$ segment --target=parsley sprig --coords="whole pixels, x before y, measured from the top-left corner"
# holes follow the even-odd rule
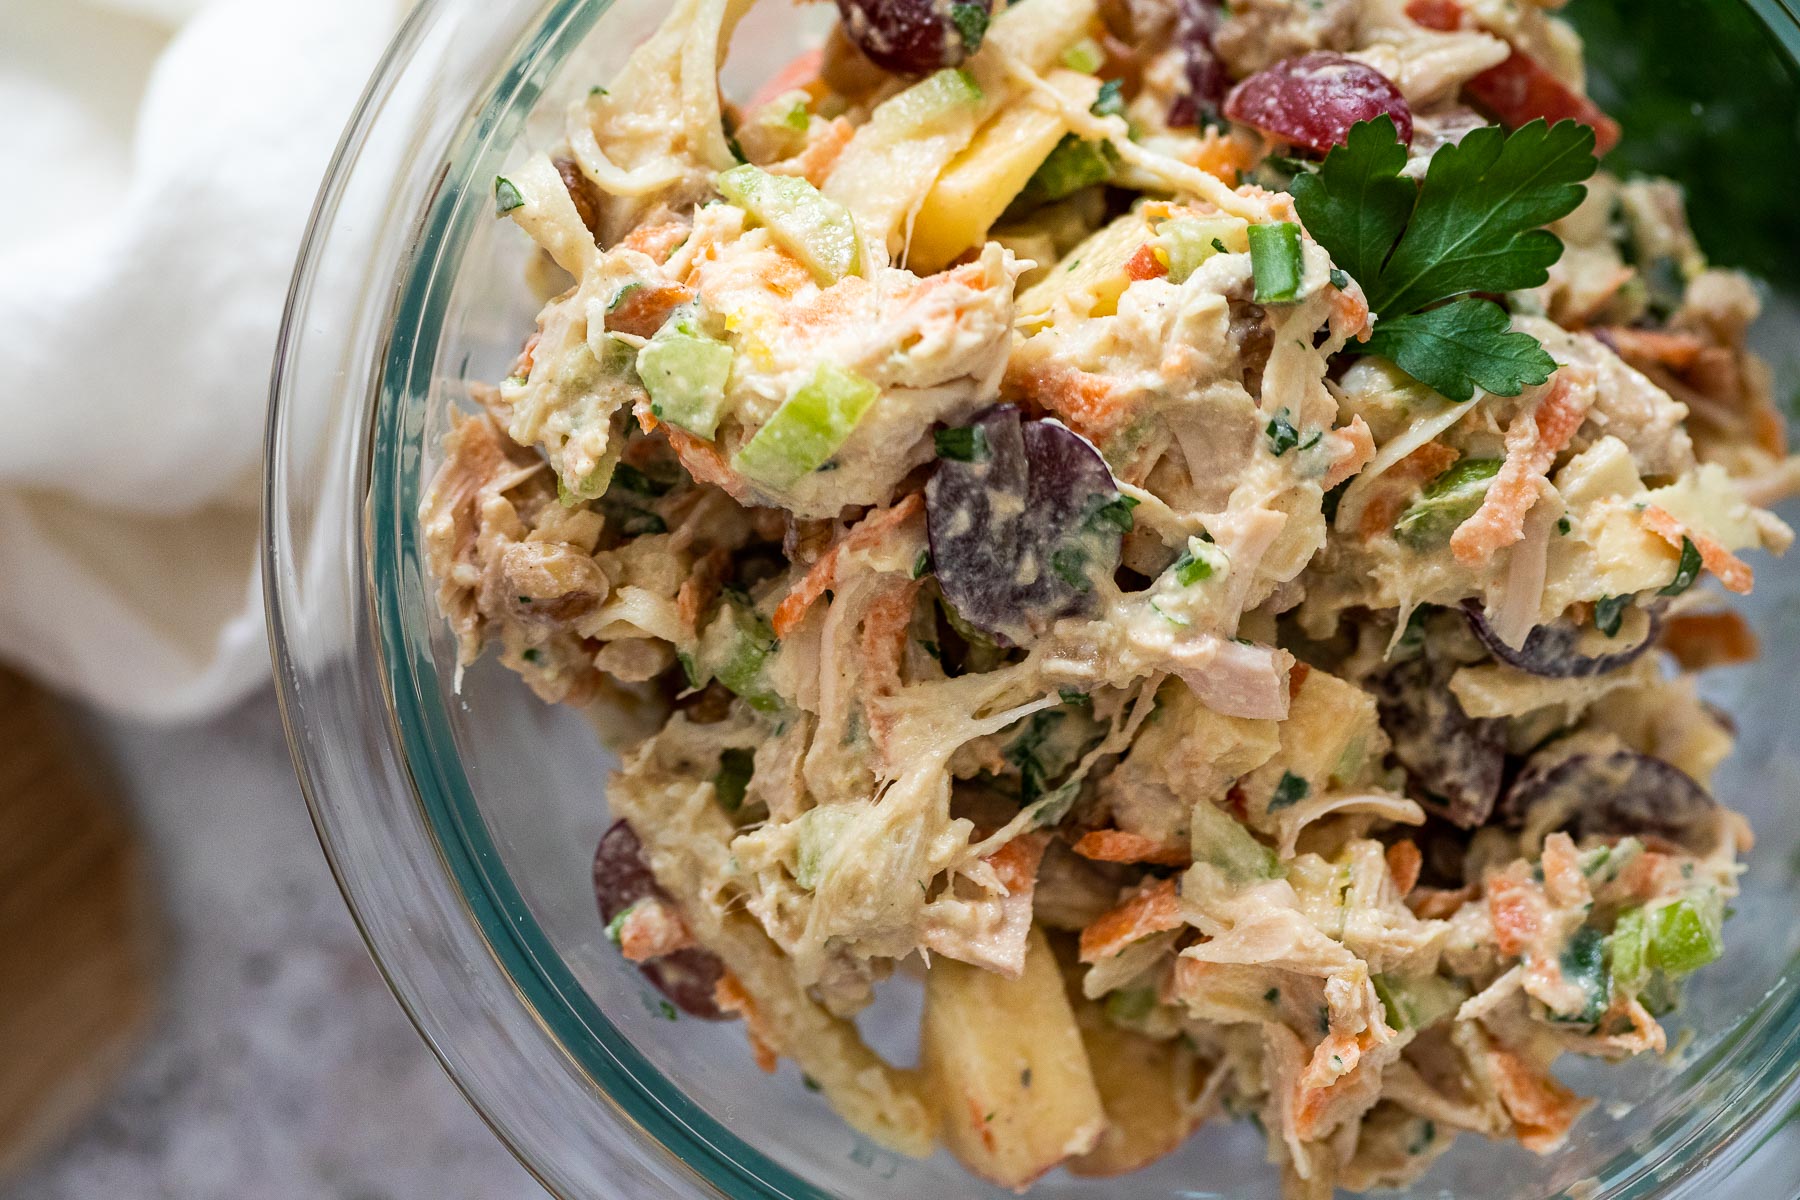
[[[1422,184],[1402,175],[1408,156],[1388,116],[1353,126],[1344,144],[1332,150],[1317,173],[1299,175],[1291,186],[1297,209],[1312,236],[1360,283],[1376,316],[1375,331],[1361,351],[1391,357],[1403,370],[1454,401],[1468,401],[1477,387],[1508,397],[1549,379],[1557,364],[1534,338],[1511,329],[1505,310],[1471,292],[1499,293],[1540,286],[1562,251],[1562,242],[1543,226],[1573,211],[1587,194],[1583,183],[1596,169],[1593,129],[1568,120],[1551,127],[1540,119],[1508,134],[1496,126],[1483,127],[1434,153]]]

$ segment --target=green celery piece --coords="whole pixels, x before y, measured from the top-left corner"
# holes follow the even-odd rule
[[[768,623],[746,604],[727,595],[717,615],[702,632],[694,661],[694,686],[701,686],[709,679],[715,679],[759,712],[778,711],[782,703],[770,686],[766,675],[769,661],[777,651],[778,643]]]
[[[1091,38],[1083,38],[1064,50],[1059,60],[1063,66],[1071,70],[1087,74],[1096,74],[1104,64],[1104,52],[1100,45]]]
[[[819,283],[825,287],[861,270],[861,251],[853,217],[847,208],[828,198],[808,181],[796,176],[774,175],[746,163],[721,173],[717,180],[719,191],[769,229],[775,240],[807,266]]]
[[[1254,300],[1260,304],[1291,302],[1296,299],[1301,282],[1303,261],[1299,226],[1290,221],[1249,226],[1247,233],[1254,278]]]
[[[1282,870],[1274,850],[1257,841],[1242,824],[1210,802],[1204,800],[1195,804],[1191,812],[1191,848],[1196,862],[1206,862],[1219,869],[1230,882],[1242,884],[1278,878]]]
[[[828,363],[819,365],[812,380],[798,389],[736,454],[731,463],[738,472],[756,481],[774,487],[787,487],[823,465],[847,440],[880,393],[878,386],[843,368]]]
[[[1685,974],[1715,961],[1723,951],[1719,927],[1693,898],[1683,897],[1656,908],[1651,911],[1650,955],[1653,964],[1673,974]]]
[[[637,371],[650,397],[653,415],[707,440],[714,438],[724,405],[724,394],[732,366],[733,352],[727,344],[694,332],[690,320],[679,318],[667,321],[637,354]]]
[[[1623,910],[1617,917],[1610,941],[1611,977],[1616,988],[1635,995],[1649,977],[1650,930],[1645,911],[1641,906]]]
[[[1062,139],[1038,168],[1014,202],[1017,209],[1022,210],[1063,199],[1084,188],[1111,180],[1115,169],[1114,153],[1107,143],[1083,140],[1071,134]]]
[[[823,878],[825,861],[830,851],[856,819],[856,813],[837,806],[822,806],[809,810],[799,819],[794,876],[796,883],[808,892],[814,889]]]
[[[716,799],[726,812],[734,814],[742,807],[748,786],[754,774],[754,752],[744,748],[728,748],[721,753],[719,768],[713,778]]]
[[[1371,975],[1371,981],[1384,1008],[1388,1024],[1397,1031],[1426,1028],[1456,1011],[1468,996],[1467,990],[1440,975],[1407,977],[1389,973]]]
[[[1154,244],[1167,258],[1169,282],[1178,284],[1184,282],[1205,262],[1219,253],[1243,253],[1250,250],[1246,225],[1240,220],[1222,218],[1181,218],[1165,222],[1158,229]]]
[[[1455,464],[1427,485],[1417,500],[1404,511],[1394,526],[1395,538],[1413,549],[1425,550],[1445,544],[1453,532],[1478,509],[1502,463],[1500,459],[1466,458]]]
[[[1156,1008],[1158,1001],[1155,987],[1141,987],[1112,991],[1104,1003],[1104,1013],[1113,1024],[1128,1028],[1137,1026]]]

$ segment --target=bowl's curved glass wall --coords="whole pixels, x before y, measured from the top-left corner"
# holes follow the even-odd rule
[[[740,1026],[675,1019],[604,940],[588,881],[592,848],[607,823],[604,782],[615,761],[579,714],[545,707],[489,660],[459,675],[420,560],[413,515],[450,410],[468,404],[467,384],[505,376],[538,306],[526,282],[527,242],[491,212],[490,181],[530,144],[551,138],[563,106],[612,74],[665,8],[648,0],[498,6],[477,26],[459,23],[457,4],[427,4],[350,138],[298,287],[272,442],[270,586],[290,720],[327,846],[397,988],[477,1103],[555,1189],[569,1195],[614,1195],[604,1173],[557,1162],[588,1144],[616,1153],[615,1130],[640,1126],[713,1186],[735,1196],[839,1196],[870,1200],[992,1195],[947,1158],[902,1161],[847,1130],[788,1064],[772,1079],[753,1068]],[[1773,1103],[1800,1067],[1800,924],[1789,917],[1800,890],[1800,753],[1787,689],[1800,674],[1800,566],[1764,565],[1749,611],[1765,650],[1759,663],[1713,673],[1705,690],[1741,723],[1741,748],[1717,779],[1720,792],[1750,815],[1760,835],[1723,964],[1700,975],[1679,1023],[1693,1034],[1673,1063],[1569,1064],[1567,1081],[1603,1100],[1562,1153],[1548,1159],[1467,1138],[1408,1194],[1527,1199],[1592,1185],[1595,1196],[1658,1195],[1696,1171],[1726,1169],[1734,1155],[1710,1155],[1725,1128],[1774,1120]],[[1681,0],[1574,0],[1571,13],[1591,35],[1596,94],[1614,103],[1646,166],[1675,172],[1689,186],[1702,228],[1729,224],[1720,252],[1785,284],[1800,258],[1791,187],[1769,204],[1747,193],[1800,171],[1792,50],[1800,32],[1784,10]],[[1035,1189],[1043,1197],[1276,1196],[1254,1129],[1220,1122],[1207,1127],[1180,1153],[1126,1180],[1085,1181],[1054,1174]],[[768,3],[740,31],[725,80],[741,94],[800,44],[790,5]],[[862,1021],[873,1043],[902,1060],[912,1051],[907,985],[896,978],[893,995]],[[1706,148],[1722,113],[1759,116],[1760,161],[1724,160]],[[300,403],[329,391],[334,398],[323,469],[307,475]],[[297,511],[352,500],[338,524],[355,546],[312,542]],[[1777,296],[1766,340],[1787,381],[1799,320]],[[421,950],[392,910],[422,905],[445,927]],[[388,208],[371,230],[343,219],[359,183]],[[660,1196],[696,1187],[653,1155],[640,1161]],[[405,102],[428,92],[430,121],[406,137]],[[376,762],[358,796],[348,741]],[[480,1004],[445,998],[462,970]],[[472,1052],[483,1019],[508,1036]],[[437,948],[447,958],[425,973],[407,958]],[[327,312],[333,298],[354,294],[355,313]],[[1702,68],[1713,56],[1732,56],[1741,70]],[[378,832],[358,806],[381,806]],[[345,664],[318,649],[335,637]]]

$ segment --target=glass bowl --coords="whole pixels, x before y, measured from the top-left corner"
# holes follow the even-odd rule
[[[572,96],[610,75],[666,8],[653,0],[425,0],[408,19],[367,90],[323,186],[292,290],[275,371],[267,464],[265,581],[278,681],[291,747],[325,850],[374,954],[399,999],[459,1086],[530,1170],[558,1197],[843,1197],[920,1200],[998,1195],[947,1157],[904,1161],[849,1131],[788,1065],[771,1078],[753,1068],[741,1025],[669,1020],[666,1009],[604,939],[588,880],[592,848],[608,823],[604,785],[613,761],[578,714],[544,706],[490,660],[460,674],[421,562],[414,512],[450,410],[467,402],[466,383],[503,377],[538,307],[525,283],[526,239],[492,215],[491,180]],[[1800,568],[1765,563],[1749,612],[1765,647],[1759,663],[1710,673],[1705,691],[1741,723],[1742,741],[1716,786],[1751,817],[1759,836],[1723,961],[1694,980],[1670,1062],[1570,1063],[1566,1080],[1603,1101],[1560,1153],[1540,1159],[1511,1146],[1464,1138],[1406,1196],[1482,1195],[1492,1200],[1687,1196],[1719,1189],[1727,1175],[1769,1197],[1738,1168],[1800,1099],[1800,858],[1800,762],[1789,689],[1800,675]],[[1800,156],[1794,71],[1800,20],[1775,1],[1575,0],[1574,17],[1589,29],[1597,94],[1625,117],[1634,164],[1674,172],[1690,185],[1703,236],[1782,285],[1800,264],[1800,225],[1790,214]],[[1182,1151],[1129,1178],[1085,1181],[1054,1173],[1034,1189],[1042,1198],[1274,1197],[1277,1185],[1252,1127],[1227,1121],[1206,1126]],[[750,16],[726,70],[726,90],[742,95],[799,45],[800,29],[831,13],[769,3]],[[904,1062],[916,1035],[904,993],[860,1021],[875,1046]],[[1788,370],[1800,315],[1777,294],[1763,332],[1779,369]]]

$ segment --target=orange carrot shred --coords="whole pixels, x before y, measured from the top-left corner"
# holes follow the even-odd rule
[[[1703,565],[1716,576],[1727,590],[1740,594],[1747,594],[1752,590],[1754,575],[1752,568],[1711,537],[1688,528],[1670,513],[1656,505],[1648,505],[1642,513],[1643,525],[1679,551],[1684,537],[1691,541],[1700,554]]]
[[[1172,847],[1142,835],[1113,829],[1089,831],[1075,842],[1073,848],[1075,853],[1092,861],[1182,866],[1192,860],[1186,847]]]
[[[1115,908],[1103,914],[1082,930],[1079,945],[1079,960],[1090,964],[1119,953],[1128,945],[1142,938],[1181,927],[1182,921],[1174,879],[1165,879],[1143,889]]]

